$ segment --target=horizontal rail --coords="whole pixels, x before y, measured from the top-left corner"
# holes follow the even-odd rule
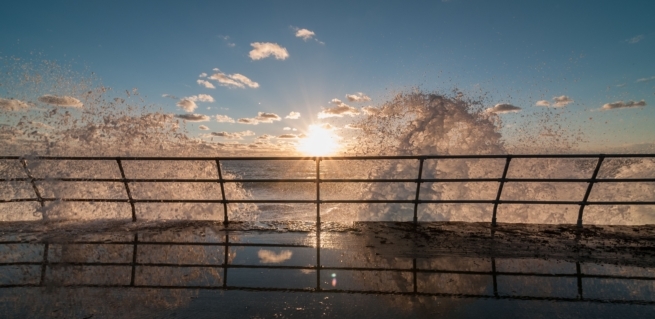
[[[344,199],[306,200],[295,200],[225,200],[182,199],[133,199],[132,203],[236,203],[273,204],[277,203],[300,204],[314,204],[339,203],[362,204],[370,203],[375,204],[414,204],[412,203],[427,204],[493,204],[497,202],[500,204],[534,204],[557,205],[582,205],[583,201],[558,201],[536,200],[502,200],[498,201],[490,199],[488,200],[426,200],[353,200]],[[129,203],[130,199],[96,199],[74,198],[42,198],[43,201],[80,202],[106,202]],[[585,205],[655,205],[655,201],[587,201]],[[0,203],[40,201],[36,198],[28,198],[24,199],[16,199],[0,200]]]
[[[52,178],[14,178],[0,179],[0,182],[26,182],[35,181],[40,182],[44,181],[49,182],[118,182],[141,183],[151,182],[156,183],[176,182],[189,183],[217,183],[222,181],[218,179],[200,179],[188,178],[184,179],[180,178],[172,179],[133,179],[107,178]],[[591,182],[591,179],[564,178],[460,178],[438,179],[422,178],[421,183],[439,183],[462,182],[538,182],[549,183],[556,182],[577,183]],[[326,183],[374,183],[378,182],[391,183],[397,182],[416,183],[418,179],[325,179],[319,179],[319,182]],[[295,183],[315,183],[316,179],[223,179],[222,182],[227,183],[278,183],[282,182]],[[620,183],[641,182],[655,182],[655,178],[622,178],[618,179],[594,179],[595,183],[612,182]]]
[[[487,154],[485,155],[413,155],[391,156],[354,156],[298,157],[288,156],[266,157],[163,157],[141,156],[113,157],[91,156],[87,157],[79,156],[0,156],[0,160],[16,160],[20,159],[37,160],[95,160],[148,161],[213,161],[217,160],[224,161],[246,161],[250,160],[257,161],[286,160],[308,160],[313,161],[317,159],[322,160],[401,160],[432,159],[480,159],[533,158],[542,158],[546,159],[555,158],[598,158],[603,155],[606,158],[654,158],[655,154],[495,154],[493,155]]]

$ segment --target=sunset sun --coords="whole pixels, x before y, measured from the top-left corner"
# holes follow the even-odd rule
[[[316,156],[323,156],[330,155],[336,152],[339,147],[338,137],[329,130],[315,125],[310,125],[307,136],[306,138],[302,139],[297,147],[297,150],[307,155]]]

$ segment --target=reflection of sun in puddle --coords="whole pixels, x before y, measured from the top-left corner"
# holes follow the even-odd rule
[[[258,251],[258,257],[260,258],[260,262],[266,264],[270,263],[274,264],[277,263],[281,263],[290,259],[291,259],[293,253],[289,250],[283,250],[278,254],[273,251],[269,250],[262,249]]]

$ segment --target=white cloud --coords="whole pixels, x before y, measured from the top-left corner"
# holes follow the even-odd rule
[[[365,114],[370,115],[375,115],[380,113],[380,109],[372,106],[366,106],[362,108],[362,110]]]
[[[185,99],[181,99],[176,105],[187,112],[193,112],[197,107],[196,103],[194,101]]]
[[[536,102],[536,106],[540,106],[549,107],[551,105],[549,101],[545,100],[540,100]]]
[[[252,131],[248,130],[246,131],[229,133],[229,132],[214,132],[210,133],[211,136],[224,137],[222,138],[231,139],[241,139],[246,136],[253,136],[256,134]]]
[[[280,263],[285,261],[291,259],[292,255],[292,251],[288,250],[284,250],[277,254],[273,251],[262,249],[258,251],[258,257],[260,258],[260,262],[264,264],[271,263],[275,264],[276,263]]]
[[[215,86],[210,82],[206,80],[198,79],[197,82],[200,85],[205,87],[206,88],[215,89]]]
[[[81,101],[73,97],[67,96],[58,96],[48,95],[44,95],[40,97],[37,100],[43,103],[59,106],[66,107],[73,107],[80,108],[84,106]]]
[[[344,103],[338,99],[333,99],[330,103],[337,105],[331,108],[326,108],[322,109],[322,111],[318,113],[318,119],[333,117],[341,117],[345,115],[353,116],[361,113],[359,110]]]
[[[363,93],[362,92],[358,92],[354,94],[346,94],[346,98],[351,102],[364,102],[371,101],[371,98]]]
[[[264,134],[256,138],[262,140],[267,140],[272,138],[275,137],[267,134]]]
[[[278,115],[273,113],[259,112],[258,111],[258,116],[254,118],[241,118],[236,121],[239,123],[244,124],[257,125],[260,123],[272,123],[275,121],[280,121],[281,119],[282,118]]]
[[[187,121],[194,122],[202,122],[209,121],[210,117],[206,115],[200,114],[179,114],[174,117],[179,118]]]
[[[235,120],[232,118],[226,115],[222,115],[218,114],[219,115],[215,115],[217,122],[222,123],[235,123]]]
[[[286,48],[282,47],[275,43],[265,42],[255,42],[250,45],[254,48],[249,53],[249,57],[253,60],[258,60],[266,58],[270,56],[274,56],[277,60],[284,60],[289,57],[289,55]]]
[[[625,108],[636,108],[643,107],[647,105],[645,101],[645,100],[634,102],[636,101],[627,101],[629,102],[620,101],[604,104],[601,109],[602,110],[609,110]]]
[[[644,39],[644,36],[642,35],[639,35],[635,36],[626,40],[627,43],[631,44],[635,44],[639,42]]]
[[[17,111],[19,110],[28,108],[29,106],[28,104],[22,101],[14,99],[8,99],[0,98],[0,110],[7,111]]]
[[[219,35],[218,37],[224,40],[226,43],[228,47],[235,47],[236,45],[235,43],[229,42],[230,38],[230,37],[226,35],[227,36],[223,36]]]
[[[296,33],[295,36],[301,38],[305,41],[309,40],[310,39],[315,36],[315,34],[314,32],[307,29],[296,29]]]
[[[162,97],[167,98],[173,99],[176,100],[179,98],[173,95],[167,94],[162,94]]]
[[[204,73],[204,72],[200,74],[199,77],[202,78],[207,77],[207,73]]]
[[[208,127],[204,125],[200,125],[199,128],[201,130],[209,130],[209,129]]]
[[[553,106],[556,107],[563,107],[574,102],[570,97],[563,95],[562,96],[554,97],[553,98],[554,101]]]
[[[289,113],[290,114],[286,116],[285,119],[296,119],[300,118],[300,113],[298,112],[293,112],[293,111]]]
[[[289,127],[288,127],[284,127],[283,130],[285,131],[289,131],[293,129]]]
[[[259,84],[251,80],[247,77],[243,75],[237,73],[233,74],[227,74],[220,71],[219,69],[215,68],[214,71],[217,72],[208,77],[208,79],[214,80],[218,82],[222,86],[233,88],[244,88],[247,86],[251,88],[258,88]]]
[[[641,78],[636,80],[635,82],[638,83],[645,82],[649,82],[655,80],[655,76],[650,76],[652,77],[645,78]]]
[[[501,103],[503,104],[496,104],[494,107],[486,109],[486,112],[491,113],[501,114],[508,113],[518,112],[522,109],[521,108],[510,104]]]

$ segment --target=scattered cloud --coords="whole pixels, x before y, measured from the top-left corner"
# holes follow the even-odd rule
[[[204,86],[205,88],[214,89],[215,89],[215,86],[210,82],[206,80],[198,79],[197,82],[200,86]]]
[[[203,74],[202,72],[199,76],[200,78],[204,78],[208,76],[208,74],[203,72]]]
[[[312,39],[315,35],[315,33],[314,32],[307,29],[296,29],[296,33],[295,36],[301,38],[305,41]]]
[[[257,139],[262,140],[267,140],[273,138],[274,138],[274,136],[266,134],[264,134],[258,137],[257,138]]]
[[[296,119],[300,118],[300,114],[299,112],[295,112],[293,111],[289,113],[290,114],[286,116],[285,119]]]
[[[362,110],[365,114],[370,115],[376,115],[380,113],[380,109],[372,106],[366,106],[362,108]]]
[[[295,134],[283,134],[278,136],[279,139],[295,139],[299,138],[299,136]]]
[[[551,105],[549,101],[545,100],[540,100],[536,102],[536,106],[540,106],[549,107]]]
[[[173,100],[178,100],[178,97],[174,96],[175,95],[166,94],[162,94],[162,97],[166,98],[175,99]]]
[[[371,98],[363,93],[362,92],[358,92],[354,94],[346,94],[346,98],[351,102],[364,102],[371,101]]]
[[[574,102],[570,97],[564,95],[557,97],[553,97],[554,102],[553,105],[555,107],[563,107]]]
[[[635,82],[638,83],[645,82],[649,82],[655,80],[655,76],[652,76],[650,77],[637,79]]]
[[[252,131],[248,130],[246,131],[229,133],[229,132],[222,131],[224,132],[214,132],[210,133],[211,136],[222,137],[228,139],[241,139],[246,136],[253,136],[256,134]]]
[[[19,110],[28,108],[29,106],[28,104],[22,101],[14,99],[8,99],[0,98],[0,110],[7,111],[17,111]]]
[[[258,88],[259,84],[251,80],[247,77],[241,74],[237,73],[231,74],[227,74],[222,72],[217,68],[214,69],[215,73],[208,77],[208,79],[217,81],[219,85],[232,88],[245,88],[246,86],[252,88]]]
[[[73,107],[80,108],[84,106],[81,101],[73,97],[67,96],[58,96],[48,95],[44,95],[40,97],[37,100],[43,103],[59,106],[66,107]]]
[[[503,104],[496,104],[494,107],[486,109],[486,112],[491,113],[501,114],[508,113],[519,112],[522,108],[509,104],[501,103]]]
[[[337,128],[335,127],[329,123],[325,123],[318,126],[326,130],[332,130]]]
[[[617,84],[616,87],[624,87],[627,85],[624,83],[620,83],[622,84]]]
[[[199,128],[201,130],[209,130],[209,129],[208,127],[204,125],[200,125]]]
[[[645,101],[645,100],[634,102],[636,101],[627,101],[629,102],[620,101],[604,104],[601,109],[602,110],[609,110],[625,108],[636,108],[643,107],[647,105]]]
[[[644,39],[644,36],[642,35],[638,35],[631,38],[627,39],[626,38],[626,42],[630,44],[635,44],[639,42]]]
[[[200,114],[178,114],[174,116],[177,118],[192,122],[202,122],[209,121],[210,117],[206,115]]]
[[[285,131],[289,131],[293,129],[290,127],[284,127],[283,130]]]
[[[260,262],[264,264],[272,263],[273,264],[281,263],[292,258],[292,251],[288,250],[284,250],[277,254],[274,251],[262,249],[258,251],[258,257],[260,258]]]
[[[232,42],[230,42],[230,37],[226,35],[225,36],[221,35],[217,36],[225,41],[227,46],[232,48],[236,46],[236,44]]]
[[[254,118],[239,118],[236,122],[243,124],[257,125],[260,123],[272,123],[275,121],[280,121],[281,117],[278,115],[273,113],[259,112],[258,111],[258,116]]]
[[[185,99],[183,99],[179,101],[178,102],[176,105],[187,112],[193,112],[197,107],[196,103],[193,101]]]
[[[353,116],[361,113],[359,110],[344,103],[338,99],[334,99],[329,103],[336,105],[335,107],[322,109],[322,111],[318,113],[318,119],[333,117],[342,117],[345,115]]]
[[[215,115],[217,122],[222,123],[235,123],[235,120],[232,118],[226,115],[222,115],[218,114],[219,115]]]
[[[253,60],[258,60],[266,58],[270,56],[274,56],[277,60],[284,60],[289,57],[287,50],[276,43],[264,42],[255,42],[250,45],[254,48],[249,53],[249,57]]]

